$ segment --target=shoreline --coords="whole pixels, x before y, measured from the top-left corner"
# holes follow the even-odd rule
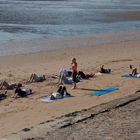
[[[0,74],[1,78],[0,80],[5,80],[12,83],[15,82],[23,82],[27,81],[32,73],[45,74],[47,78],[47,80],[41,83],[24,84],[25,87],[30,87],[33,91],[35,93],[27,98],[20,98],[16,99],[10,98],[14,91],[15,90],[8,91],[8,98],[0,102],[1,107],[0,110],[0,132],[1,130],[0,137],[15,133],[25,128],[33,127],[42,122],[52,119],[54,119],[65,114],[105,103],[123,97],[134,94],[138,90],[140,89],[139,82],[139,78],[135,79],[131,78],[123,78],[120,76],[126,72],[130,73],[129,65],[132,64],[140,70],[140,54],[139,56],[140,48],[140,40],[139,42],[140,34],[139,36],[140,31],[129,33],[122,34],[117,33],[118,38],[122,37],[123,42],[119,40],[116,36],[109,37],[110,41],[112,38],[116,41],[110,44],[106,44],[94,46],[85,43],[83,47],[67,48],[60,49],[47,52],[46,51],[38,53],[25,54],[19,55],[0,57],[0,65],[1,69]],[[56,85],[57,79],[50,79],[49,77],[53,74],[58,74],[60,68],[63,67],[69,70],[70,65],[72,57],[76,57],[78,64],[78,70],[81,70],[85,72],[91,72],[96,73],[98,68],[103,64],[105,64],[105,67],[112,69],[112,73],[108,75],[103,75],[94,77],[89,80],[83,80],[78,83],[78,90],[71,90],[72,85],[66,85],[68,90],[74,97],[70,99],[52,103],[48,104],[42,103],[40,100],[41,97],[49,95],[52,92],[58,90]],[[99,97],[91,97],[90,94],[91,91],[104,89],[110,87],[120,88],[119,90],[98,98]],[[77,41],[81,41],[77,36]],[[104,40],[107,38],[103,36]],[[90,41],[93,38],[89,38]]]
[[[98,46],[106,44],[112,44],[121,42],[134,41],[138,41],[139,39],[138,35],[140,34],[140,30],[136,30],[121,31],[117,32],[97,33],[92,35],[80,35],[72,36],[60,37],[45,39],[39,39],[25,40],[21,40],[15,41],[17,40],[9,41],[4,43],[0,43],[0,57],[8,56],[21,55],[27,55],[44,52],[54,51],[59,49],[72,48],[78,47],[93,46]]]

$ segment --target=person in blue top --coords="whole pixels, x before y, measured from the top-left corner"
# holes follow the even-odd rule
[[[46,80],[45,75],[40,76],[36,76],[38,75],[34,73],[32,74],[31,74],[29,82],[41,82],[45,80]]]

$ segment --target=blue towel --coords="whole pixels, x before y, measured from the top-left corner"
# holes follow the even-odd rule
[[[60,99],[56,99],[52,100],[51,101],[50,96],[47,96],[40,99],[40,100],[44,102],[50,103],[56,101],[66,99],[72,97],[74,96],[64,96],[64,97]]]
[[[140,78],[140,77],[134,76],[132,76],[128,74],[124,74],[123,76],[122,74],[122,77],[133,78]]]
[[[94,92],[91,93],[91,96],[99,96],[112,92],[116,90],[118,90],[118,88],[108,88],[106,89]]]

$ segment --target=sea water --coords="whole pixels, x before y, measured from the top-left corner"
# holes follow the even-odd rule
[[[134,29],[140,30],[140,0],[0,0],[0,44],[12,41],[42,39],[58,38],[61,37],[83,35],[90,35],[100,33],[113,32],[124,31]],[[33,51],[37,51],[41,50],[41,46],[36,47],[32,50],[31,48],[24,48],[23,44],[21,49],[19,47],[17,53],[24,53],[24,50],[32,52]],[[4,46],[0,45],[0,55],[10,52],[11,54],[16,52],[16,50],[12,51],[14,48],[5,49]]]

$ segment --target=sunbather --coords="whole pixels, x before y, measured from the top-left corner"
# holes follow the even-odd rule
[[[23,88],[21,84],[18,84],[18,85],[13,96],[15,98],[19,97],[17,96],[21,97],[25,97],[31,94],[32,94],[32,90],[30,89]]]
[[[5,93],[0,93],[0,100],[6,99],[7,95],[6,96],[7,92],[6,90]]]
[[[130,69],[133,71],[130,73],[130,76],[133,76],[140,77],[140,75],[137,71],[137,68],[133,68],[133,65],[130,65]]]
[[[64,97],[64,93],[66,96],[70,96],[70,95],[67,91],[66,87],[64,86],[60,86],[58,90],[57,91],[57,92],[52,93],[50,97],[51,100],[60,99]]]
[[[41,82],[45,80],[46,80],[45,75],[39,76],[38,76],[34,73],[32,74],[31,74],[29,82]]]
[[[134,76],[136,76],[134,77],[140,78],[140,74],[137,72],[137,68],[135,68],[132,70],[132,74],[129,75]]]
[[[0,84],[0,90],[11,90],[17,87],[17,84],[9,84],[5,81],[2,81]]]
[[[134,68],[134,70],[132,67],[132,73],[129,75],[136,76],[138,74],[137,69],[138,68]]]
[[[77,76],[83,79],[86,79],[90,78],[94,76],[93,74],[89,72],[90,73],[84,73],[83,71],[79,71],[77,75],[79,75]]]
[[[100,72],[103,73],[110,73],[111,71],[111,69],[105,69],[103,64],[100,68]]]

